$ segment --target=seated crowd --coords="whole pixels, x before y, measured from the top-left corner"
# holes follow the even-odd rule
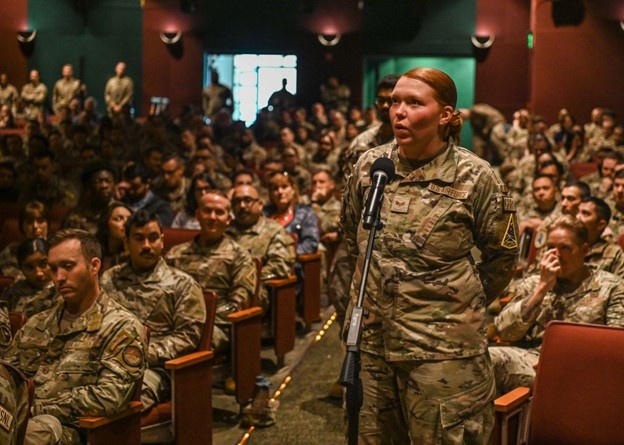
[[[296,255],[323,252],[322,289],[343,320],[353,271],[340,232],[340,189],[357,158],[368,149],[393,139],[389,117],[390,95],[398,76],[385,76],[377,86],[375,106],[367,123],[356,106],[348,116],[317,103],[308,111],[304,106],[274,115],[263,109],[249,129],[223,109],[211,124],[190,110],[175,118],[165,113],[134,121],[125,113],[78,122],[71,116],[53,124],[41,119],[28,120],[23,136],[11,132],[0,136],[0,205],[18,207],[16,214],[4,218],[4,231],[13,218],[19,232],[0,252],[0,274],[16,279],[0,296],[0,345],[6,366],[15,368],[35,382],[35,396],[27,436],[63,439],[66,444],[85,440],[75,421],[81,416],[114,414],[124,408],[141,378],[143,410],[171,397],[171,384],[163,362],[197,350],[207,315],[202,292],[214,291],[218,298],[211,348],[226,351],[231,340],[226,315],[256,304],[269,312],[267,281],[297,275],[300,283],[304,276]],[[587,125],[579,125],[567,110],[551,128],[540,117],[519,109],[514,121],[498,128],[495,144],[482,147],[484,156],[492,149],[499,158],[497,170],[515,198],[520,234],[527,233],[536,259],[522,263],[514,280],[490,309],[496,340],[490,347],[500,393],[519,385],[531,385],[546,322],[555,320],[624,325],[624,257],[617,243],[624,231],[624,138],[612,112],[596,109]],[[197,231],[194,238],[165,251],[165,227]],[[23,312],[29,320],[15,336],[11,335],[8,312]],[[581,177],[576,165],[591,166]]]

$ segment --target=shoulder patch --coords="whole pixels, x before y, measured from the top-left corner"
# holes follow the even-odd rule
[[[545,230],[540,230],[536,233],[535,237],[534,246],[536,249],[540,249],[546,245],[547,238],[547,234]]]
[[[140,367],[143,362],[143,354],[140,348],[131,344],[130,346],[125,347],[122,353],[122,357],[124,362],[128,365],[132,367]]]
[[[513,249],[518,248],[517,236],[516,234],[514,220],[514,214],[510,214],[507,226],[501,242],[501,246],[507,249]]]

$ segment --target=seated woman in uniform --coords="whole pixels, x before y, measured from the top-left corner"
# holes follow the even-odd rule
[[[31,201],[26,204],[19,213],[18,220],[19,231],[28,239],[37,237],[47,239],[49,226],[48,219],[48,209],[44,204],[38,201]],[[22,277],[22,275],[15,255],[19,242],[12,242],[5,247],[0,254],[0,275],[16,278]]]
[[[14,312],[23,312],[28,318],[55,305],[58,295],[53,285],[51,272],[48,262],[48,242],[41,238],[33,238],[25,241],[18,246],[16,250],[17,262],[24,277],[16,281],[3,292],[0,298],[6,305],[8,310]]]

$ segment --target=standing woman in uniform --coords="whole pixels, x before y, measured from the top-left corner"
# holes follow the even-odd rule
[[[395,164],[396,176],[386,187],[380,215],[383,228],[376,233],[364,306],[369,312],[363,321],[361,355],[364,398],[359,424],[360,442],[368,444],[486,444],[493,428],[495,383],[487,346],[484,318],[485,307],[509,282],[517,260],[517,225],[514,202],[487,162],[457,144],[462,124],[456,105],[457,93],[453,80],[443,72],[429,68],[416,68],[402,75],[393,90],[390,116],[396,140],[369,150],[359,159],[347,184],[343,209],[343,224],[351,255],[356,264],[351,302],[356,301],[369,232],[361,227],[361,216],[371,184],[370,167],[378,157],[387,157]]]

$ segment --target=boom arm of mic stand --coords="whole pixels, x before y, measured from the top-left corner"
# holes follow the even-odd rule
[[[340,384],[346,388],[346,406],[348,417],[348,441],[349,445],[356,445],[358,441],[359,412],[363,402],[363,392],[361,380],[359,376],[360,368],[360,345],[362,326],[362,319],[365,314],[363,307],[366,285],[376,230],[381,227],[378,211],[374,223],[370,230],[362,276],[359,289],[358,298],[355,306],[352,311],[346,342],[347,352],[342,366],[340,378]]]

